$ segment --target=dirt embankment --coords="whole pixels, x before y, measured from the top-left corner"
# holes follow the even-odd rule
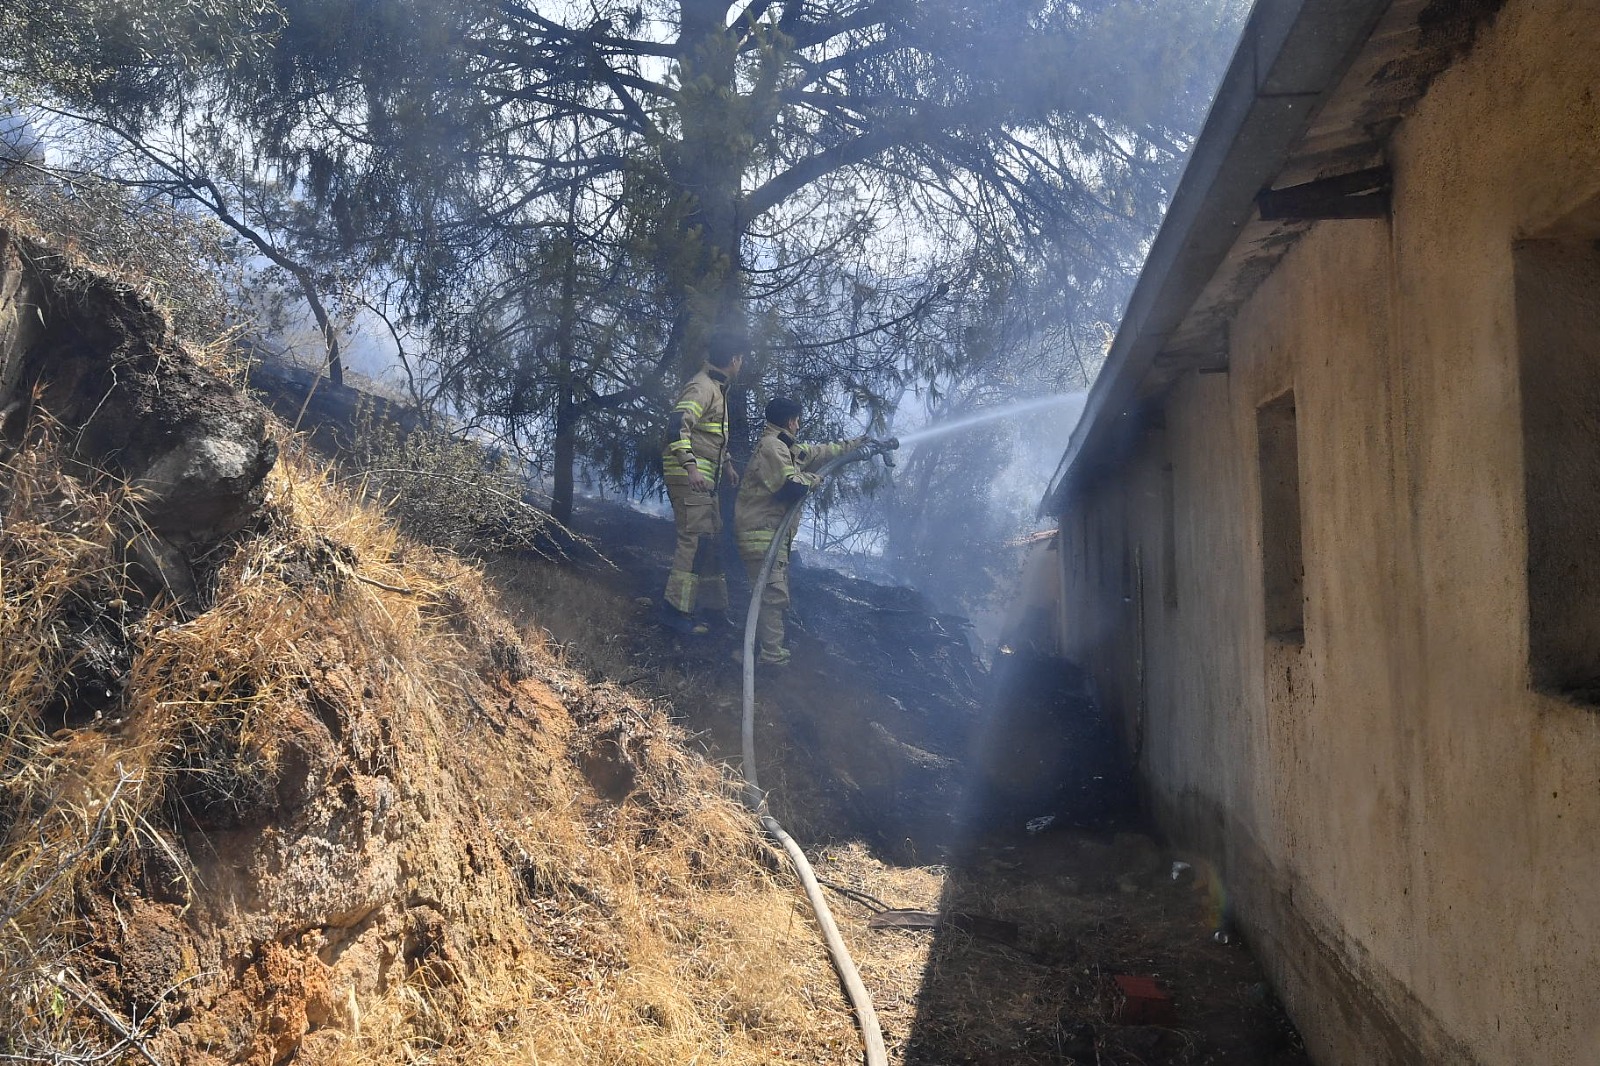
[[[854,1041],[833,981],[791,894],[715,769],[689,752],[658,706],[565,669],[500,615],[478,573],[401,538],[381,515],[356,503],[230,383],[218,360],[175,343],[161,314],[132,288],[14,230],[0,239],[0,463],[0,678],[4,695],[0,803],[0,1053],[43,1061],[139,1061],[159,1064],[564,1061],[653,1064],[705,1055],[740,1063],[840,1061]]]

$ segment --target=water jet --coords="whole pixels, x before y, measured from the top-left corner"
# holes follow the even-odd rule
[[[898,435],[899,443],[904,447],[966,429],[988,422],[1068,404],[1082,405],[1086,396],[1085,392],[1071,392],[1028,399],[1001,407],[981,409],[954,419]]]

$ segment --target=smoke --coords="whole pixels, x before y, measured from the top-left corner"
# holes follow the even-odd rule
[[[874,467],[848,467],[806,512],[799,533],[806,563],[836,568],[859,578],[916,588],[937,610],[969,619],[981,651],[998,643],[1024,560],[1026,535],[1034,531],[1039,495],[1051,476],[1083,410],[1086,392],[1074,391],[1023,398],[907,425],[899,419],[890,428],[904,435],[893,473]]]
[[[983,645],[996,641],[1023,562],[1022,538],[1034,530],[1038,496],[1054,469],[1083,410],[1086,393],[1075,391],[1016,401],[933,422],[907,434],[901,469],[885,502],[887,533],[884,556],[893,578],[920,589],[939,609],[969,617]]]
[[[1088,394],[1084,389],[1053,397],[1057,402],[1044,409],[1022,412],[1017,416],[1011,462],[995,477],[992,498],[1023,521],[1030,522],[1038,507],[1039,499],[1057,466],[1083,413]]]

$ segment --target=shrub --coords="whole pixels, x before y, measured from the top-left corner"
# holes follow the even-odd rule
[[[410,535],[429,544],[469,556],[492,551],[531,551],[545,556],[558,548],[562,530],[550,515],[529,501],[529,487],[509,460],[477,443],[425,427],[405,430],[368,408],[358,417],[353,449],[344,457],[364,495],[381,503]]]

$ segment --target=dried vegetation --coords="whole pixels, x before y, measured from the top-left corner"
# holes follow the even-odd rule
[[[476,441],[460,439],[428,425],[403,430],[391,419],[383,418],[368,403],[357,414],[349,446],[339,449],[339,464],[358,485],[364,497],[375,501],[412,537],[457,554],[475,557],[494,552],[530,552],[555,558],[567,537],[548,513],[529,503],[527,483],[504,454],[490,454]]]
[[[142,600],[118,561],[125,489],[64,476],[56,433],[41,422],[5,458],[0,568],[0,677],[5,685],[0,881],[0,1051],[45,1062],[305,1062],[803,1062],[848,1060],[854,1036],[807,919],[714,769],[688,753],[658,706],[565,670],[497,613],[479,575],[456,560],[404,541],[380,513],[356,503],[305,457],[290,456],[271,476],[268,503],[255,525],[215,551],[203,608],[188,617]]]

